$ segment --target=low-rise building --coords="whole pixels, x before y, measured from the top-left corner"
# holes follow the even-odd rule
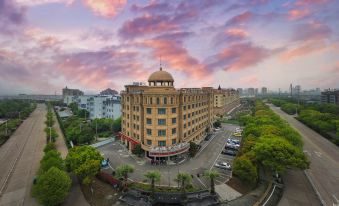
[[[65,96],[80,96],[85,94],[80,90],[78,89],[71,89],[66,86],[66,87],[62,89],[62,95]]]
[[[226,114],[235,107],[240,104],[239,92],[237,90],[231,89],[223,89],[219,87],[219,88],[213,90],[214,98],[214,114],[217,115],[222,115]]]
[[[329,88],[329,90],[322,92],[321,93],[321,102],[324,103],[334,104],[339,105],[339,90],[330,90]]]

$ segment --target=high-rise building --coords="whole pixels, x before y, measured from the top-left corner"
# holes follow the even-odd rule
[[[126,85],[125,90],[121,92],[122,101],[122,131],[120,135],[121,140],[125,143],[129,150],[133,149],[135,145],[140,144],[145,151],[148,158],[170,158],[188,152],[190,140],[198,143],[202,141],[206,133],[211,130],[213,119],[213,88],[209,87],[199,88],[187,88],[175,89],[172,75],[161,69],[151,74],[148,80],[148,86],[144,85]]]
[[[242,96],[243,94],[243,89],[241,88],[237,88],[237,89],[239,96]]]
[[[254,96],[255,94],[255,89],[253,88],[248,88],[247,91],[249,96]]]
[[[267,93],[268,89],[266,87],[262,87],[261,90],[261,94],[263,95],[267,95]]]

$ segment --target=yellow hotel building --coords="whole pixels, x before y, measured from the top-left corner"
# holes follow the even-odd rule
[[[121,92],[122,124],[122,131],[119,137],[131,151],[136,144],[140,144],[145,151],[148,158],[163,157],[167,158],[187,152],[189,148],[189,142],[193,141],[200,144],[207,132],[211,130],[214,116],[213,111],[214,104],[213,99],[213,87],[175,89],[174,84],[174,80],[171,74],[161,69],[151,74],[148,80],[148,85],[126,85],[125,90]]]

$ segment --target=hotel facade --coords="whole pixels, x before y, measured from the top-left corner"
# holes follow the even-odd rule
[[[121,92],[122,126],[120,137],[130,151],[139,143],[145,152],[147,157],[152,158],[165,158],[174,157],[188,151],[190,141],[200,143],[208,132],[212,129],[214,115],[213,111],[214,105],[213,87],[175,89],[172,75],[161,69],[151,74],[148,80],[148,85],[137,84],[125,86],[125,90]]]

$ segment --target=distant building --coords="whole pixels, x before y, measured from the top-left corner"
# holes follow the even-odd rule
[[[109,88],[100,92],[100,95],[115,95],[120,94],[115,90],[113,90]]]
[[[322,92],[321,93],[321,102],[323,103],[327,103],[339,105],[339,90],[330,90],[329,88],[329,90]]]
[[[66,87],[62,89],[62,94],[64,97],[67,96],[81,96],[85,94],[80,90],[78,89],[73,89],[67,88],[67,85]]]
[[[261,94],[263,95],[267,95],[267,93],[268,89],[266,87],[262,87],[261,90]]]
[[[233,89],[222,89],[219,85],[219,88],[213,90],[214,98],[214,102],[213,100],[214,106],[214,114],[217,115],[223,115],[227,113],[235,107],[240,104],[239,93],[239,92]]]
[[[257,96],[259,92],[257,91],[259,91],[258,88],[255,88],[254,91],[255,96]]]
[[[88,111],[89,113],[89,117],[87,117],[91,119],[100,118],[108,118],[115,119],[120,117],[121,115],[121,99],[120,95],[84,95],[82,96],[65,96],[64,99],[64,103],[68,105],[74,102],[77,103],[79,109],[84,109]]]
[[[237,89],[239,96],[242,96],[243,94],[243,89],[241,88],[237,88]]]
[[[254,96],[255,94],[255,89],[253,88],[249,88],[248,87],[247,92],[249,96]]]

